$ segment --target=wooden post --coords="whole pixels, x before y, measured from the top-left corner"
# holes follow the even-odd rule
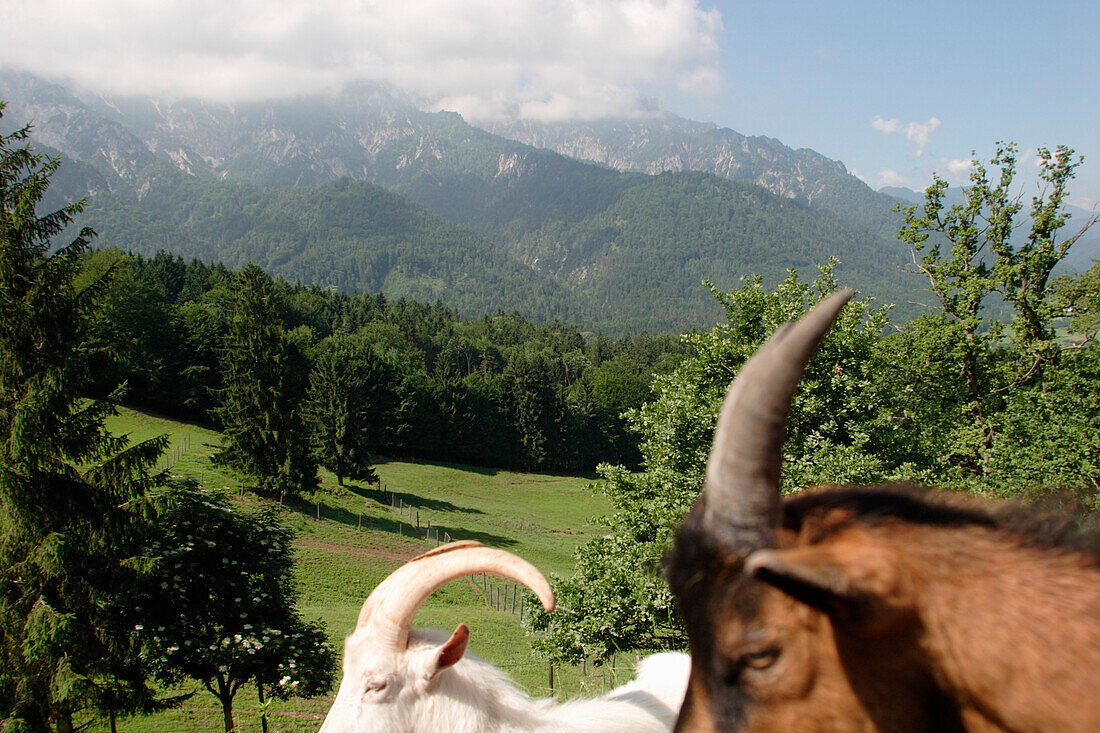
[[[360,512],[358,515],[358,522],[357,531],[361,531],[362,523],[362,515]]]
[[[554,671],[553,664],[551,661],[548,666],[549,666],[549,687],[550,695],[553,696],[554,694]]]
[[[416,524],[418,530],[420,527],[420,522],[419,513],[417,510],[416,515]]]

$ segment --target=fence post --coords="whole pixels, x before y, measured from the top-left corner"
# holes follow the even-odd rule
[[[362,515],[360,512],[358,515],[358,520],[357,531],[361,531],[362,521]]]
[[[553,664],[551,661],[548,666],[549,666],[549,685],[550,695],[553,696],[554,694],[554,671]]]

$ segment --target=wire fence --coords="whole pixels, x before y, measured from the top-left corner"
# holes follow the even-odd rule
[[[159,463],[161,459],[158,459],[157,471],[162,473],[170,471],[190,449],[190,434],[186,434],[176,446],[162,455],[163,464]]]

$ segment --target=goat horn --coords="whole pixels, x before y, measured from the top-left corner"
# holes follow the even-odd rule
[[[797,322],[784,324],[742,367],[727,392],[718,420],[707,468],[703,494],[704,526],[723,543],[739,547],[757,548],[772,546],[781,518],[779,495],[782,452],[790,403],[807,364],[821,340],[854,292],[845,288],[823,300]]]
[[[476,541],[459,541],[438,547],[411,560],[393,572],[376,587],[363,604],[357,622],[357,631],[369,624],[376,639],[381,646],[400,651],[406,648],[410,626],[418,608],[438,588],[450,581],[471,574],[485,572],[495,573],[524,584],[533,591],[548,611],[553,611],[555,604],[554,595],[546,579],[534,566],[512,553],[487,547]]]

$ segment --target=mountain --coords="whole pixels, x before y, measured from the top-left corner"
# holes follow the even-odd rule
[[[301,192],[347,178],[376,185],[409,199],[467,232],[434,240],[430,265],[417,272],[450,283],[444,269],[461,260],[470,268],[453,281],[479,281],[488,258],[529,272],[531,301],[513,306],[532,318],[567,316],[586,326],[620,330],[705,327],[722,317],[721,309],[699,282],[706,278],[722,288],[735,287],[742,276],[761,272],[773,284],[790,267],[803,268],[839,255],[838,277],[884,300],[907,304],[919,282],[900,271],[905,249],[866,213],[858,222],[830,212],[823,202],[842,199],[862,184],[843,171],[843,166],[809,151],[791,151],[758,137],[758,150],[787,161],[768,170],[758,159],[752,183],[704,172],[628,173],[518,142],[469,125],[454,113],[427,113],[397,90],[363,84],[337,95],[239,105],[145,99],[108,99],[85,91],[57,86],[23,73],[0,73],[0,98],[10,102],[4,125],[35,121],[34,138],[58,150],[81,166],[68,195],[92,194],[92,212],[103,219],[101,243],[182,248],[204,233],[203,257],[239,262],[244,258],[268,258],[268,266],[289,277],[346,288],[389,288],[405,279],[382,272],[386,262],[415,260],[424,231],[387,229],[387,257],[374,257],[378,240],[337,235],[340,250],[326,261],[360,275],[336,276],[311,260],[328,245],[304,228],[296,229],[297,244],[289,243],[287,230],[264,222],[260,216],[287,216],[288,206],[321,207],[329,218],[340,214]],[[195,203],[211,197],[248,205],[248,234],[218,236],[213,226],[230,226],[228,213],[205,224],[176,210],[210,211]],[[325,189],[323,201],[338,197],[344,207],[377,195],[352,186],[356,195]],[[443,241],[470,249],[446,263]],[[460,295],[451,284],[430,291],[447,301]],[[544,304],[554,288],[567,300],[557,309]],[[321,222],[326,218],[302,212],[299,221]],[[813,183],[831,177],[845,184],[839,187]],[[755,183],[770,178],[778,194]],[[247,187],[238,189],[205,187],[218,183]]]
[[[666,114],[644,119],[546,123],[527,121],[499,122],[488,127],[491,131],[507,138],[583,160],[604,164],[618,170],[656,174],[664,172],[701,171],[737,181],[759,185],[777,195],[829,213],[888,238],[895,238],[902,219],[892,210],[896,202],[876,192],[846,170],[844,164],[809,149],[793,149],[770,137],[742,135],[733,130]]]
[[[524,266],[497,244],[472,231],[448,221],[405,198],[374,185],[346,178],[313,187],[266,188],[226,181],[214,181],[179,175],[179,181],[151,184],[140,197],[107,192],[93,197],[84,215],[100,233],[96,243],[150,256],[164,249],[188,258],[222,262],[235,268],[253,262],[272,274],[314,285],[345,291],[385,292],[391,298],[406,298],[428,303],[441,300],[467,316],[518,310],[539,320],[580,320],[585,314],[576,295],[550,277]]]

